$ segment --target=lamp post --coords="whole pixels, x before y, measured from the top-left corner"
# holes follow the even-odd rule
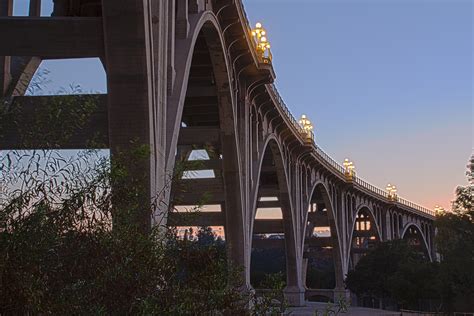
[[[305,114],[303,114],[300,119],[299,122],[300,125],[303,129],[303,131],[307,140],[312,140],[314,136],[313,131],[312,133],[313,127],[313,126],[310,120],[309,120]]]
[[[355,176],[355,166],[352,161],[351,161],[347,158],[346,158],[343,163],[345,170],[344,175],[345,173],[346,180],[351,181],[352,181],[354,176]]]
[[[389,183],[386,188],[388,195],[388,199],[392,201],[397,201],[397,189],[395,185],[392,185]]]
[[[437,215],[441,213],[445,212],[445,209],[442,207],[438,205],[435,205],[434,209],[435,215]]]
[[[256,24],[254,29],[252,29],[251,34],[254,39],[256,46],[257,53],[258,53],[260,58],[264,61],[262,62],[267,63],[271,62],[272,54],[271,56],[270,47],[271,47],[266,35],[266,30],[265,30],[260,22],[256,23]]]

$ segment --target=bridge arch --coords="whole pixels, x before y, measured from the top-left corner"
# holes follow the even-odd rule
[[[376,243],[382,241],[382,233],[372,210],[368,204],[359,205],[355,214],[350,235],[347,258],[348,269],[354,268],[360,258],[368,252],[374,245]]]
[[[411,222],[406,225],[403,230],[401,235],[401,239],[407,240],[407,242],[425,255],[428,260],[432,261],[431,253],[425,235],[419,225],[415,222]]]
[[[302,269],[303,273],[303,278],[302,283],[310,290],[306,292],[309,299],[317,291],[320,295],[325,296],[332,301],[334,298],[334,291],[327,290],[339,290],[343,289],[343,270],[342,257],[341,238],[339,229],[335,214],[334,197],[331,197],[331,191],[325,182],[319,180],[312,184],[308,199],[304,204],[303,213],[304,211],[302,230],[303,234],[302,241],[303,265]],[[314,264],[323,262],[327,269],[320,271],[315,269]]]
[[[222,117],[226,121],[227,125],[223,126],[228,134],[236,134],[235,118],[232,116],[235,112],[236,103],[232,91],[234,91],[234,84],[232,67],[230,61],[225,45],[224,35],[218,19],[214,13],[210,11],[205,11],[189,20],[189,36],[185,39],[177,39],[175,44],[176,46],[176,54],[175,59],[181,62],[175,62],[175,79],[172,84],[171,89],[171,94],[168,100],[167,122],[171,125],[167,127],[167,148],[169,148],[167,165],[169,169],[174,167],[174,153],[173,149],[176,148],[181,124],[181,119],[186,100],[189,94],[189,80],[194,58],[197,52],[196,45],[201,37],[205,37],[211,50],[210,55],[214,72],[218,96],[222,96],[221,101],[226,102],[226,111]],[[236,159],[240,159],[238,155]]]
[[[176,170],[178,162],[184,166],[184,172],[195,173],[195,171],[213,173],[211,177],[182,177],[177,184],[173,184],[171,192],[171,200],[178,200],[183,206],[190,206],[202,203],[201,198],[205,196],[204,201],[211,211],[202,211],[192,220],[180,221],[183,217],[175,216],[179,219],[168,224],[174,225],[222,227],[226,244],[228,260],[239,266],[246,267],[246,262],[243,203],[241,168],[234,113],[235,103],[233,92],[232,69],[226,52],[223,34],[216,16],[211,11],[206,11],[193,17],[190,21],[190,31],[187,39],[176,39],[176,77],[167,109],[167,138],[168,148],[167,169]],[[207,155],[198,165],[189,163],[191,153],[197,150],[205,151]],[[243,279],[248,287],[247,274],[243,271]]]
[[[303,295],[303,290],[300,282],[301,272],[299,264],[300,257],[297,246],[296,226],[294,208],[292,203],[288,175],[281,145],[275,135],[269,135],[264,144],[258,163],[257,175],[254,190],[251,215],[250,231],[251,235],[250,242],[251,248],[250,265],[252,285],[258,287],[262,280],[264,273],[274,273],[283,270],[283,265],[286,272],[286,287],[285,292],[289,301],[302,301],[299,297]],[[276,263],[280,262],[279,266],[271,266],[263,267],[260,263],[266,256],[276,256]],[[284,255],[284,264],[280,259]]]

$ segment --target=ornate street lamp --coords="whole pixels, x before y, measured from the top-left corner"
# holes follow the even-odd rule
[[[263,61],[265,63],[270,63],[272,58],[271,52],[270,51],[270,47],[271,47],[266,36],[266,31],[262,26],[262,25],[259,21],[251,32],[253,38],[256,45],[256,49],[259,56]]]
[[[303,129],[305,135],[307,139],[311,140],[313,139],[314,135],[312,131],[313,130],[313,126],[311,122],[307,117],[307,116],[303,114],[300,119],[299,122],[300,125]]]
[[[346,178],[348,181],[352,181],[354,176],[355,176],[355,166],[352,161],[351,161],[347,158],[346,158],[343,163],[345,170],[344,175],[345,173]]]
[[[396,186],[392,185],[389,183],[386,188],[388,195],[388,199],[392,201],[396,201],[397,199],[397,190]]]
[[[442,207],[438,205],[435,205],[434,210],[435,214],[437,215],[437,214],[445,212],[445,209]]]

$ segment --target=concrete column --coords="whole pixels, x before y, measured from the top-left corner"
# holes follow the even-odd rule
[[[285,297],[291,306],[304,306],[304,295],[305,291],[301,281],[302,256],[298,255],[293,220],[291,211],[289,194],[285,192],[281,192],[279,196],[283,217],[285,240],[286,259],[287,281],[287,285],[284,291]]]
[[[190,25],[189,26],[188,11],[188,0],[177,0],[176,4],[177,4],[176,26],[176,34],[178,38],[182,39],[186,39],[188,36]]]
[[[174,87],[174,83],[176,75],[175,64],[175,29],[176,19],[175,15],[176,5],[176,0],[169,0],[168,11],[168,64],[167,68],[168,76],[167,84],[168,94],[172,93]]]
[[[30,0],[29,11],[29,16],[40,16],[41,10],[41,0]]]
[[[307,275],[308,262],[308,258],[303,258],[302,265],[302,281],[301,281],[304,288],[307,289],[306,281]]]
[[[140,196],[140,209],[135,210],[134,217],[138,225],[148,230],[151,223],[151,202],[157,192],[150,186],[156,174],[151,175],[156,170],[157,159],[154,155],[154,128],[164,128],[155,121],[154,87],[160,86],[161,82],[153,76],[153,67],[152,38],[150,22],[149,7],[146,0],[122,0],[119,5],[116,0],[102,0],[105,49],[105,58],[107,73],[108,101],[109,139],[112,159],[116,159],[122,153],[143,145],[149,148],[151,154],[138,161],[123,162],[130,176],[130,182],[135,182],[144,188],[144,192]]]
[[[7,92],[12,78],[11,73],[11,56],[0,56],[0,97],[5,96]],[[0,17],[5,16],[11,16],[13,12],[13,0],[2,0],[0,3]]]
[[[246,265],[246,253],[244,233],[244,219],[243,212],[239,170],[237,156],[237,150],[235,144],[235,135],[226,135],[222,133],[221,138],[223,157],[223,173],[225,197],[225,234],[228,258],[232,264],[242,267],[242,277],[244,284],[241,285],[246,289],[250,289],[250,282],[249,273],[245,272],[251,268]]]

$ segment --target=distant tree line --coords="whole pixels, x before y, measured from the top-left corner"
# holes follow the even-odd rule
[[[376,248],[365,256],[361,258],[354,270],[349,272],[345,283],[349,289],[360,297],[381,299],[382,304],[396,304],[391,308],[400,308],[416,310],[427,310],[449,312],[474,312],[474,200],[474,158],[471,158],[468,173],[469,185],[456,188],[456,197],[451,211],[437,214],[435,222],[437,233],[435,241],[436,249],[440,256],[440,262],[430,262],[402,240],[395,240],[380,243]]]

